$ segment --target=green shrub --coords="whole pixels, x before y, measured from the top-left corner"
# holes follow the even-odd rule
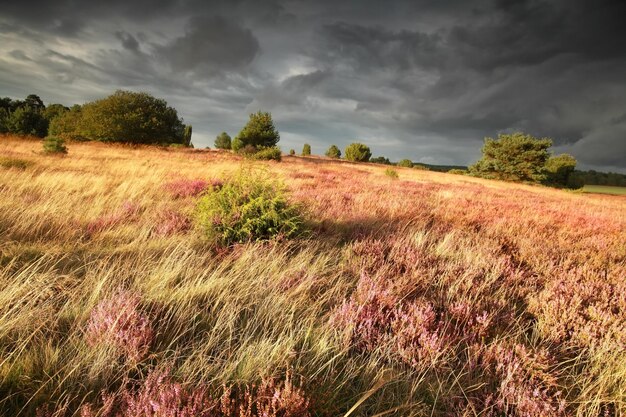
[[[467,174],[467,170],[459,169],[452,169],[448,171],[447,172],[447,173],[459,175],[465,175]]]
[[[385,175],[393,179],[398,179],[399,177],[399,176],[396,170],[389,168],[388,167],[385,171]]]
[[[311,154],[311,148],[310,144],[306,143],[305,143],[303,147],[302,154],[302,156],[310,156]]]
[[[303,231],[303,221],[298,208],[288,202],[284,189],[280,184],[264,175],[259,176],[257,172],[242,172],[236,177],[222,186],[213,188],[198,200],[194,217],[196,225],[206,238],[225,245],[240,242],[266,240],[291,237]]]
[[[270,147],[264,148],[259,150],[255,153],[251,155],[253,159],[260,160],[272,160],[281,161],[281,156],[282,154],[280,148],[276,147]]]
[[[336,159],[341,157],[341,152],[339,148],[335,145],[331,145],[325,154],[327,157],[334,158]]]
[[[67,148],[63,139],[58,137],[51,136],[43,139],[43,152],[47,154],[67,154]]]
[[[387,165],[391,165],[391,163],[389,159],[383,156],[379,156],[379,157],[372,158],[368,161],[374,163]]]
[[[413,163],[411,160],[407,159],[401,159],[397,164],[397,166],[401,167],[405,167],[409,168],[413,167]]]
[[[6,157],[0,157],[0,166],[4,168],[9,169],[14,168],[23,170],[33,165],[33,162],[31,161],[18,158]]]
[[[242,149],[245,145],[244,144],[239,138],[240,137],[236,137],[232,140],[231,145],[231,149],[236,152],[237,152]]]
[[[428,171],[430,168],[424,165],[418,164],[414,164],[412,167],[415,169],[424,170]]]
[[[369,147],[363,144],[359,143],[352,143],[346,147],[345,152],[345,158],[350,161],[357,162],[367,162],[371,156],[371,152]]]
[[[232,142],[231,137],[225,132],[221,132],[216,138],[214,143],[216,148],[219,149],[223,149],[230,150],[232,146]]]
[[[289,155],[293,156],[295,155],[295,151],[294,149],[290,149],[289,154]]]

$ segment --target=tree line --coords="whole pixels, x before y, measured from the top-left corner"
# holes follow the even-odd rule
[[[41,137],[49,136],[74,140],[92,140],[108,142],[123,142],[147,144],[179,144],[185,146],[191,146],[192,127],[183,123],[176,110],[167,104],[165,100],[156,98],[149,94],[119,90],[108,97],[81,105],[66,106],[57,103],[45,106],[39,96],[31,94],[24,100],[13,100],[6,97],[0,99],[0,133],[8,133]]]

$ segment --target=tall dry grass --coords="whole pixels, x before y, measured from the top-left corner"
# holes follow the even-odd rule
[[[594,196],[398,167],[398,180],[387,177],[382,166],[307,158],[283,158],[283,162],[253,163],[286,183],[291,199],[305,207],[311,234],[294,240],[220,247],[202,239],[189,221],[201,185],[224,181],[243,164],[251,164],[225,152],[172,150],[84,143],[70,143],[68,156],[43,156],[37,141],[0,137],[0,156],[29,162],[0,168],[0,415],[138,415],[230,415],[267,415],[372,416],[624,416],[626,412],[626,202],[624,197]]]

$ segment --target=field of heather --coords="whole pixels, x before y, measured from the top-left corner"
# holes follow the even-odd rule
[[[309,416],[626,416],[626,197],[577,193],[397,167],[398,179],[385,174],[385,166],[285,156],[282,162],[252,162],[226,152],[117,146],[98,143],[70,143],[67,157],[43,156],[40,142],[0,137],[0,416],[304,417]],[[291,202],[302,209],[308,232],[293,238],[225,246],[204,239],[192,220],[198,197],[241,172],[280,179]]]

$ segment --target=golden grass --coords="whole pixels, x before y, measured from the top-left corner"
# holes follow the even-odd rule
[[[557,190],[398,167],[398,180],[387,177],[384,166],[315,158],[284,157],[282,162],[249,162],[224,151],[176,150],[91,143],[70,143],[68,156],[42,156],[40,141],[0,137],[0,157],[29,161],[26,167],[0,167],[0,415],[33,415],[42,404],[70,404],[71,411],[88,402],[99,402],[99,391],[118,392],[124,379],[141,380],[150,368],[170,366],[178,379],[189,384],[205,383],[215,390],[225,383],[253,383],[264,377],[282,377],[288,369],[302,378],[314,415],[433,415],[493,415],[476,408],[485,375],[474,376],[460,360],[477,346],[523,345],[536,352],[546,350],[555,361],[549,369],[562,393],[549,392],[567,403],[562,415],[624,415],[626,411],[626,283],[626,198],[618,196],[586,195]],[[304,239],[220,248],[205,241],[192,228],[163,236],[155,232],[164,209],[188,215],[194,207],[194,198],[172,198],[164,185],[177,179],[222,179],[250,164],[285,182],[292,200],[303,205],[313,233]],[[439,336],[450,337],[445,366],[412,365],[398,355],[396,330],[383,330],[375,349],[355,349],[350,343],[359,337],[333,319],[343,306],[367,307],[354,290],[365,286],[364,275],[371,276],[393,311],[404,312],[417,300],[436,306]],[[156,333],[147,356],[138,362],[126,360],[107,345],[91,345],[85,341],[85,327],[94,306],[123,287],[138,292]],[[497,322],[482,339],[451,338],[447,308],[462,302]],[[535,415],[509,399],[507,415]],[[535,377],[526,376],[528,384],[540,384]]]

